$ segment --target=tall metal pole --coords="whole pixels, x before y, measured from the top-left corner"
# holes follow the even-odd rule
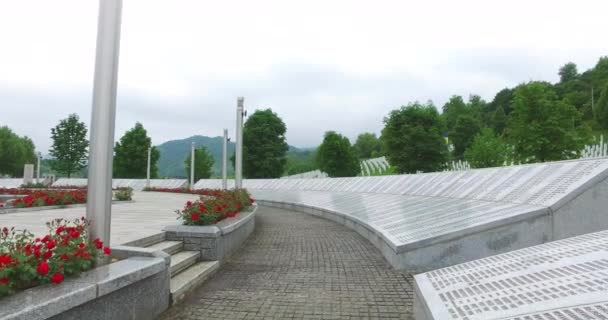
[[[36,183],[40,183],[40,170],[41,158],[41,154],[39,151],[37,161]]]
[[[228,134],[228,130],[224,128],[223,133],[223,138],[222,159],[222,188],[223,190],[227,190],[227,150]]]
[[[149,188],[150,188],[150,183],[151,165],[151,152],[152,148],[150,147],[148,148],[147,159],[147,178],[146,187]]]
[[[235,188],[238,189],[242,188],[242,136],[243,119],[244,101],[244,97],[238,97],[237,100],[236,126],[236,139],[235,162]]]
[[[191,147],[191,155],[190,174],[190,189],[192,190],[194,187],[194,175],[195,157],[195,147],[194,142],[192,142]]]
[[[108,245],[110,244],[111,209],[112,193],[112,174],[117,86],[122,0],[100,0],[98,24],[92,110],[92,115],[90,127],[90,144],[88,168],[88,183],[87,218],[92,221],[90,232],[91,239],[99,238]],[[101,264],[109,262],[107,258],[97,262]]]

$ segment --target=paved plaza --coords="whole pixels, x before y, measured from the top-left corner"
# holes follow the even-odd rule
[[[135,192],[132,203],[113,203],[112,210],[111,244],[116,245],[135,240],[161,232],[163,226],[177,223],[175,210],[183,207],[188,200],[195,200],[198,196],[187,194],[161,193],[150,192]],[[14,226],[19,229],[26,229],[37,235],[43,235],[47,233],[46,222],[57,218],[74,219],[86,215],[86,209],[83,205],[69,208],[0,214],[0,227],[5,226],[9,227]]]
[[[412,277],[404,272],[393,270],[378,250],[355,232],[333,222],[300,213],[277,209],[261,207],[256,218],[256,229],[241,249],[208,281],[192,293],[186,300],[167,311],[160,319],[166,320],[189,319],[411,319],[412,299]]]

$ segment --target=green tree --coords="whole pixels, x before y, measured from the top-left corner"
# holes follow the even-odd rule
[[[493,100],[489,105],[489,111],[494,112],[500,107],[502,107],[504,112],[507,116],[511,113],[512,109],[513,97],[514,89],[505,88],[498,92],[495,96]]]
[[[385,127],[382,131],[381,139],[385,147],[387,159],[392,166],[396,167],[399,173],[414,173],[419,170],[425,172],[438,171],[444,167],[448,157],[447,147],[442,135],[445,128],[434,105],[430,102],[426,104],[412,103],[391,112],[384,120]]]
[[[244,124],[243,139],[243,175],[248,178],[278,178],[283,174],[286,164],[286,154],[288,150],[288,145],[285,141],[286,126],[280,117],[270,109],[258,110],[251,115]]]
[[[467,115],[460,115],[457,120],[454,129],[451,131],[449,136],[454,146],[454,155],[456,159],[463,159],[465,150],[469,148],[472,143],[474,138],[480,130],[480,126],[479,121],[471,116]]]
[[[354,146],[358,156],[361,159],[367,159],[377,157],[379,157],[381,153],[381,142],[374,133],[363,133],[358,136]]]
[[[595,116],[596,120],[601,127],[608,130],[608,81],[602,91],[599,99],[595,107]]]
[[[320,170],[326,173],[331,177],[349,177],[356,176],[360,171],[359,162],[354,147],[351,146],[349,139],[333,131],[329,131],[325,133],[323,142],[318,148],[316,161]]]
[[[148,149],[152,144],[151,138],[147,136],[147,132],[141,123],[137,122],[134,127],[126,132],[115,145],[114,152],[115,152],[113,166],[114,177],[119,178],[146,178],[147,174],[147,161]],[[156,147],[152,147],[151,154],[151,165],[150,174],[151,178],[158,178],[158,172],[157,163],[160,157],[160,153]]]
[[[52,169],[61,174],[66,174],[68,178],[73,174],[84,168],[87,158],[88,140],[86,139],[87,131],[85,124],[81,122],[76,114],[70,114],[67,119],[60,120],[59,124],[54,128],[51,129],[51,136],[53,143],[49,152],[54,159],[52,163]]]
[[[213,157],[206,147],[199,147],[195,149],[194,168],[194,180],[195,182],[201,179],[208,179],[211,177],[214,161]],[[186,171],[186,176],[190,178],[191,162],[191,153],[188,153],[188,155],[184,162]]]
[[[515,93],[513,105],[514,109],[509,120],[508,126],[509,138],[515,149],[515,154],[520,162],[540,162],[560,160],[573,158],[578,156],[584,144],[584,131],[581,125],[581,115],[575,107],[563,100],[559,100],[550,84],[542,82],[531,82],[519,87]]]
[[[499,106],[497,110],[493,113],[491,120],[491,127],[493,127],[495,131],[498,135],[502,135],[507,124],[507,117],[502,106]]]
[[[452,130],[456,123],[456,121],[459,116],[467,113],[467,106],[462,97],[457,95],[453,95],[450,99],[442,108],[442,116],[445,120],[446,125],[448,130]]]
[[[508,146],[503,142],[501,138],[495,135],[491,128],[483,128],[480,133],[476,135],[472,143],[471,147],[466,150],[465,154],[465,158],[473,168],[495,167],[504,165],[504,164],[508,157]]]
[[[24,164],[35,164],[36,158],[35,149],[32,141],[27,137],[21,137],[14,133],[10,128],[4,126],[0,128],[0,175],[8,175],[16,177],[21,177],[23,173]]]
[[[316,162],[316,150],[300,150],[292,149],[287,154],[286,175],[292,175],[315,170],[318,169]]]
[[[558,73],[560,77],[560,82],[563,83],[574,80],[578,77],[577,65],[571,62],[569,62],[560,68]]]

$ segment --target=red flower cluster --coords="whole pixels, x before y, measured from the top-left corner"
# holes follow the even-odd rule
[[[189,200],[183,209],[176,212],[185,225],[207,225],[214,224],[226,218],[234,217],[241,211],[251,206],[253,200],[244,188],[239,190],[230,190],[226,191],[216,190],[194,190],[193,193],[201,195],[201,200],[193,202]]]
[[[5,189],[0,190],[0,194],[26,195],[24,197],[9,201],[7,204],[18,208],[25,208],[56,205],[68,205],[78,203],[86,203],[86,197],[87,195],[86,190],[41,190],[19,189]]]
[[[7,295],[17,290],[26,288],[40,284],[49,283],[59,284],[63,281],[66,275],[76,274],[91,268],[95,257],[102,251],[108,255],[112,253],[109,247],[103,247],[103,243],[100,239],[96,239],[90,243],[87,233],[87,228],[90,223],[83,217],[72,221],[68,221],[61,219],[57,219],[48,223],[49,233],[42,238],[34,238],[32,234],[26,231],[16,231],[15,228],[9,229],[5,227],[0,234],[0,297]]]

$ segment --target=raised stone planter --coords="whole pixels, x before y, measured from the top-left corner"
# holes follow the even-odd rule
[[[26,290],[0,300],[0,319],[5,320],[31,319],[90,319],[127,320],[152,319],[156,317],[169,307],[169,282],[170,278],[169,269],[170,260],[168,255],[160,251],[150,250],[143,250],[131,247],[114,247],[112,256],[125,259],[83,273],[77,277],[69,278],[60,285],[44,285]]]
[[[195,226],[171,225],[164,228],[166,240],[175,241],[183,241],[185,251],[200,251],[201,260],[217,260],[221,262],[240,247],[253,231],[255,227],[255,214],[257,210],[257,206],[255,203],[249,211],[241,211],[236,217],[224,219],[217,224],[209,226]]]

